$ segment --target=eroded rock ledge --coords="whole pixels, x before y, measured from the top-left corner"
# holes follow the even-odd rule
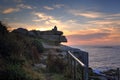
[[[60,44],[62,42],[67,42],[67,40],[65,36],[63,36],[63,32],[62,31],[58,31],[56,25],[52,30],[44,31],[34,30],[28,31],[27,29],[21,28],[16,29],[11,32],[20,33],[21,34],[30,36],[35,37],[39,37],[39,38],[51,41],[55,42],[56,44]]]

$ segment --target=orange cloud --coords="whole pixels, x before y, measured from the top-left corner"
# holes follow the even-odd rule
[[[105,16],[104,15],[103,13],[98,12],[86,11],[82,11],[84,12],[77,10],[70,10],[69,12],[76,16],[82,16],[88,18],[97,18]]]
[[[120,36],[119,38],[118,35],[116,40],[113,38],[106,38],[108,37],[104,38],[98,39],[84,40],[79,39],[77,40],[78,39],[74,40],[73,38],[68,38],[67,36],[68,42],[69,43],[63,43],[66,45],[120,45]]]
[[[19,10],[19,8],[8,8],[6,9],[1,13],[6,14],[7,14],[15,12],[18,12]]]
[[[68,43],[64,43],[64,44],[69,45],[120,45],[120,32],[116,31],[119,29],[113,28],[104,28],[102,29],[97,29],[93,30],[95,29],[88,30],[90,29],[87,30],[83,30],[77,31],[74,33],[70,35],[67,35]]]
[[[68,41],[67,45],[109,45],[107,44],[115,45],[120,44],[120,20],[114,19],[112,19],[112,17],[116,17],[120,15],[118,14],[108,15],[107,19],[97,20],[93,20],[93,19],[83,24],[76,20],[74,19],[73,21],[72,19],[64,21],[61,20],[57,17],[52,16],[42,12],[35,12],[33,13],[36,18],[37,15],[37,19],[32,21],[37,22],[37,26],[36,24],[30,25],[19,23],[12,24],[14,23],[11,24],[14,26],[16,26],[16,28],[20,27],[24,27],[30,30],[32,29],[43,30],[49,30],[56,25],[58,28],[58,30],[60,30],[64,32],[65,36],[67,36]],[[80,13],[79,17],[80,16],[82,16],[92,18],[104,17],[106,16],[101,13],[97,13],[87,12],[87,14],[86,12],[84,16],[83,14],[85,13]],[[111,19],[108,19],[109,16]]]

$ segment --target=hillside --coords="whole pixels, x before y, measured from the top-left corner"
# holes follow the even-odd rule
[[[21,28],[16,29],[10,32],[7,30],[7,26],[1,22],[0,23],[0,66],[0,80],[70,80],[71,76],[70,70],[67,69],[68,64],[67,57],[67,51],[69,51],[73,52],[76,56],[76,57],[80,58],[87,67],[86,68],[88,67],[88,53],[80,50],[81,49],[72,48],[68,46],[62,45],[61,46],[61,42],[67,42],[67,40],[65,36],[63,36],[63,32],[62,31],[58,31],[56,25],[52,30],[46,31],[42,31],[34,30],[28,31],[27,29]]]
[[[67,42],[67,40],[64,35],[63,37],[63,32],[59,31],[58,32],[56,25],[52,30],[46,31],[38,31],[34,30],[28,31],[27,29],[21,28],[16,29],[10,32],[7,30],[7,26],[1,22],[0,23],[0,66],[0,80],[64,80],[68,78],[66,77],[65,76],[66,63],[65,58],[66,52],[62,50],[63,46],[59,43],[63,42]]]

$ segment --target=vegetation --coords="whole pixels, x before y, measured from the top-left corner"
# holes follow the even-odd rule
[[[32,74],[27,72],[29,71],[25,69],[27,68],[25,68],[28,63],[29,65],[32,58],[31,51],[31,46],[33,46],[32,43],[34,43],[36,47],[37,47],[39,52],[43,52],[43,48],[39,40],[39,42],[36,46],[36,41],[38,42],[35,38],[35,40],[32,38],[22,35],[16,33],[12,33],[8,31],[6,26],[1,22],[0,23],[0,66],[1,64],[0,69],[0,80],[34,80],[33,76],[31,76],[29,75]],[[34,71],[34,74],[33,75],[36,73]],[[33,69],[28,69],[30,70],[31,70]],[[31,66],[30,64],[29,67]]]
[[[0,80],[47,80],[46,77],[49,77],[45,75],[48,73],[52,74],[52,80],[64,80],[64,74],[63,76],[64,71],[65,63],[61,57],[50,55],[46,56],[48,57],[46,61],[47,66],[47,70],[44,70],[44,72],[41,68],[41,71],[35,70],[34,69],[34,64],[36,63],[36,59],[38,62],[39,57],[45,50],[42,45],[42,40],[36,37],[33,37],[17,33],[13,32],[9,32],[7,29],[7,26],[0,22]]]
[[[54,74],[53,79],[51,80],[69,80],[62,75],[62,74]]]
[[[65,62],[61,57],[52,55],[53,54],[49,54],[48,57],[47,61],[48,69],[49,72],[58,73],[64,73],[64,71],[66,67],[66,63]]]
[[[44,49],[42,45],[41,40],[35,39],[34,39],[32,44],[38,48],[36,49],[40,52],[38,53],[43,53]]]

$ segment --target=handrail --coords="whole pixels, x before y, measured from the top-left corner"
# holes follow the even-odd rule
[[[86,64],[85,63],[84,58],[88,56],[83,57],[85,56],[80,56],[83,58],[80,58],[84,61],[82,61],[74,55],[75,54],[70,51],[67,51],[68,55],[67,56],[68,66],[66,68],[68,69],[65,69],[69,71],[67,71],[68,73],[68,77],[69,75],[72,79],[73,80],[88,80],[88,69],[87,71],[88,68]],[[71,79],[70,78],[70,80],[71,80]]]
[[[76,57],[69,51],[67,52],[79,63],[82,67],[86,67],[86,65]]]

